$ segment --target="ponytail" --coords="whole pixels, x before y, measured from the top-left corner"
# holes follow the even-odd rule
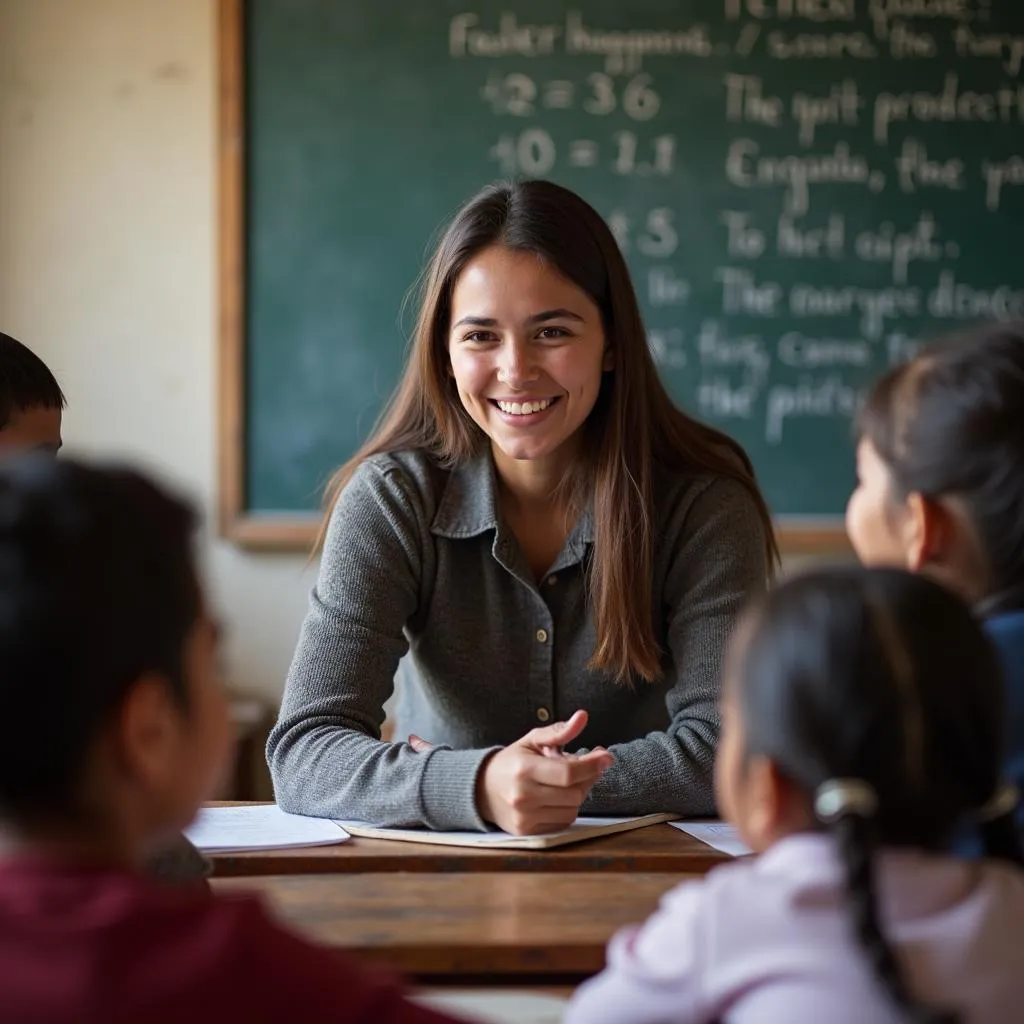
[[[818,791],[815,807],[818,816],[827,826],[837,842],[838,850],[845,869],[849,904],[855,935],[881,985],[892,1001],[903,1013],[907,1024],[957,1024],[961,1017],[956,1012],[924,1005],[915,1000],[908,987],[902,969],[879,924],[875,884],[875,854],[877,843],[872,815],[875,803],[874,792],[861,780],[837,780],[825,784]]]

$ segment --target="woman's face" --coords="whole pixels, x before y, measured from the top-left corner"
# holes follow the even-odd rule
[[[535,254],[494,246],[482,251],[464,267],[453,288],[448,343],[451,370],[464,408],[490,440],[497,462],[559,460],[572,456],[579,432],[597,400],[603,373],[612,368],[600,312],[590,297]]]

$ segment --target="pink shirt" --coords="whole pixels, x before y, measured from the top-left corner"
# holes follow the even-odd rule
[[[832,840],[824,835],[802,834],[785,839],[760,856],[718,868],[701,881],[683,884],[664,896],[660,909],[642,926],[624,929],[609,942],[607,969],[577,990],[564,1024],[694,1024],[717,1021],[727,1024],[886,1024],[901,1021],[853,936],[845,895],[845,876]],[[963,1024],[1003,1024],[1024,1019],[1024,872],[995,861],[970,862],[906,851],[889,851],[878,858],[878,890],[882,927],[904,965],[912,991],[927,1002],[960,1011]]]

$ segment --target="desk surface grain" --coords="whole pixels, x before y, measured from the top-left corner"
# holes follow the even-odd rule
[[[690,876],[684,874],[504,873],[477,872],[469,874],[375,874],[214,879],[212,885],[220,893],[258,892],[277,919],[315,941],[388,966],[423,980],[440,977],[461,983],[477,978],[556,977],[575,982],[603,968],[606,942],[619,927],[644,920],[655,908],[661,895]]]
[[[329,846],[210,855],[214,877],[383,872],[452,873],[491,872],[608,872],[703,873],[731,858],[665,823],[546,850],[492,850],[445,846],[353,837],[345,843]]]

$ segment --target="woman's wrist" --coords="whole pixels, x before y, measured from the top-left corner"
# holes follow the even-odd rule
[[[478,813],[482,819],[489,824],[495,824],[495,818],[487,787],[487,774],[494,757],[500,751],[496,750],[490,752],[481,764],[476,778],[475,793],[475,802]]]

